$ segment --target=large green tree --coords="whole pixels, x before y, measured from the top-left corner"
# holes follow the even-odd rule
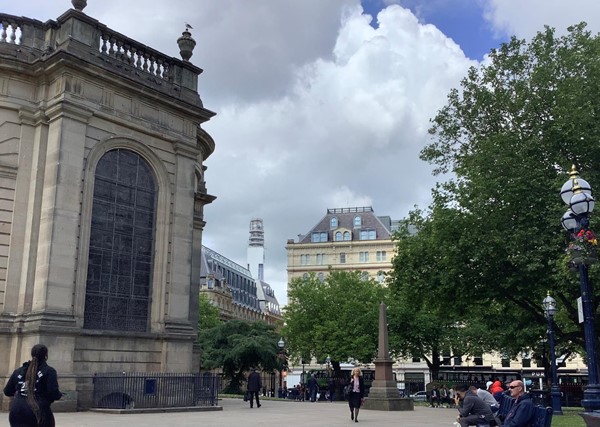
[[[285,363],[278,356],[279,351],[278,346],[279,336],[275,331],[274,327],[263,322],[246,322],[238,320],[223,322],[212,328],[201,330],[199,336],[199,343],[203,351],[201,362],[201,367],[205,369],[221,368],[225,378],[229,382],[224,391],[238,394],[245,379],[245,374],[251,367],[256,367],[264,371],[271,372],[285,367]]]
[[[289,302],[285,310],[283,332],[286,339],[286,347],[292,355],[306,358],[314,357],[323,362],[329,356],[335,363],[354,359],[361,362],[369,362],[376,356],[378,335],[378,316],[380,303],[385,301],[387,291],[381,284],[372,279],[367,280],[363,279],[360,272],[352,272],[331,270],[323,282],[313,275],[308,278],[297,278],[292,280],[289,286],[288,297]]]
[[[558,221],[566,209],[557,194],[573,163],[592,185],[600,184],[600,63],[600,38],[586,31],[584,23],[570,28],[566,36],[556,37],[552,28],[546,28],[529,42],[515,38],[490,53],[488,65],[471,69],[459,88],[450,92],[446,104],[433,119],[431,131],[433,142],[422,150],[421,157],[437,166],[436,173],[451,173],[452,179],[435,189],[432,222],[447,221],[450,215],[460,225],[448,235],[448,241],[435,240],[447,254],[445,278],[437,282],[432,297],[446,302],[449,310],[464,308],[464,318],[477,318],[495,338],[497,349],[516,353],[517,349],[532,347],[544,333],[546,321],[541,308],[542,300],[549,290],[560,304],[557,333],[561,346],[583,346],[582,328],[577,322],[576,298],[580,295],[578,276],[566,271],[563,250],[568,240]],[[590,269],[590,280],[598,281],[596,266]],[[399,244],[399,256],[405,256]],[[437,215],[443,208],[449,212]]]

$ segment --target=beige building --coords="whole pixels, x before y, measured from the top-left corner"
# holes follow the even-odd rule
[[[70,9],[54,21],[44,22],[0,13],[0,251],[0,381],[4,382],[12,370],[28,359],[31,347],[40,341],[49,347],[50,363],[57,369],[62,391],[69,393],[57,409],[86,408],[91,403],[92,377],[96,372],[194,372],[199,362],[194,352],[199,284],[203,206],[215,199],[206,192],[203,161],[214,151],[214,141],[200,126],[215,114],[204,108],[197,90],[198,77],[202,70],[188,62],[195,42],[186,30],[178,41],[183,60],[170,57],[114,31],[79,10]]]
[[[384,280],[384,273],[392,269],[392,261],[395,251],[395,246],[391,238],[397,222],[392,220],[389,216],[376,216],[372,207],[354,207],[329,209],[326,214],[308,233],[299,236],[297,242],[292,239],[287,242],[287,258],[288,284],[293,279],[299,277],[307,277],[311,272],[321,279],[324,279],[329,269],[352,271],[361,271],[364,276],[374,278],[380,281]]]

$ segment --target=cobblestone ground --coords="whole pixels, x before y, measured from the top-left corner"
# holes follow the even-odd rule
[[[135,427],[139,426],[150,427],[176,426],[181,427],[241,427],[269,426],[284,427],[329,427],[355,425],[364,425],[382,427],[392,426],[397,427],[451,427],[457,414],[456,409],[434,408],[419,406],[413,411],[390,412],[361,410],[359,416],[359,423],[352,422],[347,404],[343,402],[330,403],[322,402],[317,403],[268,400],[261,401],[261,408],[250,409],[248,404],[239,399],[224,399],[219,402],[224,411],[208,412],[162,413],[152,414],[106,414],[95,412],[63,413],[55,414],[57,427]],[[0,419],[0,425],[8,425],[6,412]]]

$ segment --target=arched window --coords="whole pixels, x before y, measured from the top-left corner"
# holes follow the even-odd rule
[[[336,229],[338,226],[338,221],[337,217],[332,217],[330,220],[330,229]]]
[[[155,221],[156,189],[155,177],[148,163],[140,156],[132,151],[124,149],[116,149],[107,152],[100,160],[96,167],[91,222],[84,319],[84,328],[106,330],[147,331],[149,323],[149,305],[151,293],[151,280],[153,268],[153,252]]]
[[[342,241],[342,233],[339,231],[335,233],[335,241]]]
[[[362,221],[360,216],[356,216],[354,219],[354,227],[356,228],[360,228],[362,225]]]
[[[305,281],[306,280],[309,278],[309,274],[308,273],[304,273],[302,277]]]
[[[351,237],[350,232],[346,231],[345,231],[343,235],[343,240],[346,241],[350,241],[351,239]]]
[[[322,282],[324,281],[324,273],[320,272],[317,276],[319,281]]]

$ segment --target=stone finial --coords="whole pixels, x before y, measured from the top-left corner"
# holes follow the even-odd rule
[[[83,10],[87,5],[87,0],[71,0],[71,2],[73,6],[73,8],[79,11],[83,11]]]
[[[184,61],[189,61],[189,60],[193,54],[193,50],[197,42],[191,37],[191,33],[187,30],[192,29],[191,25],[186,23],[186,28],[181,37],[177,38],[177,42],[180,49],[180,55]]]

